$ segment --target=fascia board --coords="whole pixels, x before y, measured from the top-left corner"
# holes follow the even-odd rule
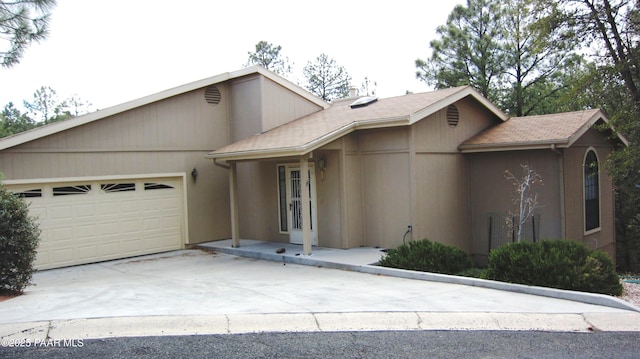
[[[459,146],[459,150],[463,153],[470,153],[493,152],[505,151],[528,150],[536,150],[554,148],[565,148],[569,147],[568,141],[564,140],[559,140],[557,141],[548,141],[536,143],[537,142],[521,143],[507,143],[496,145],[497,144],[483,145],[463,145]]]
[[[599,110],[594,113],[590,119],[583,124],[569,139],[569,146],[573,145],[577,140],[581,137],[594,125],[601,119],[607,124],[625,146],[629,146],[629,142],[627,138],[621,134],[619,134],[611,124],[609,120],[606,116],[602,111],[603,110]]]
[[[230,78],[230,73],[225,73],[220,75],[197,81],[140,98],[100,110],[68,120],[57,122],[12,136],[0,140],[0,150],[2,150],[13,147],[54,134],[76,127],[80,126],[130,110],[140,107],[174,96],[214,84],[226,81]]]
[[[255,150],[218,154],[211,154],[205,155],[205,159],[231,161],[238,161],[253,160],[285,157],[300,156],[305,154],[305,152],[299,148],[277,148],[279,149],[267,150]]]
[[[411,125],[432,114],[454,103],[463,99],[468,96],[471,96],[504,122],[510,117],[497,107],[469,86],[468,86],[455,93],[450,95],[443,99],[434,103],[411,115],[409,121]]]
[[[604,115],[601,111],[597,111],[575,132],[569,137],[568,142],[569,146],[573,145],[576,141],[586,133],[598,120],[602,118],[605,123],[609,123],[608,122]]]
[[[219,154],[211,153],[204,157],[210,159],[231,160],[243,160],[260,159],[280,157],[301,156],[321,147],[342,137],[356,130],[389,127],[405,126],[409,124],[408,117],[402,117],[352,122],[336,130],[315,139],[301,146],[292,147],[269,150],[253,150]]]
[[[356,126],[353,122],[337,130],[320,137],[301,146],[282,148],[267,150],[252,150],[235,152],[218,154],[212,153],[205,155],[205,158],[210,159],[217,159],[231,161],[235,161],[272,158],[282,157],[301,156],[306,154],[329,143],[354,131]]]
[[[258,73],[278,84],[290,90],[300,96],[304,98],[325,109],[331,107],[331,104],[324,101],[320,98],[311,93],[305,89],[282,77],[272,72],[267,70],[263,67],[259,65],[254,65],[254,66],[232,73],[231,74],[231,78],[240,77],[253,73]],[[252,70],[245,74],[237,75],[235,73],[242,73],[246,70]]]
[[[387,118],[381,119],[367,120],[363,120],[355,122],[355,129],[372,129],[390,127],[405,126],[410,125],[410,116],[400,116],[398,117]]]

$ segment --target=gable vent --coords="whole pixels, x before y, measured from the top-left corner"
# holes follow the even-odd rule
[[[457,107],[454,105],[450,105],[447,107],[446,116],[447,122],[450,128],[451,127],[455,127],[458,125],[459,119],[459,113]]]
[[[220,90],[215,86],[213,85],[206,87],[204,96],[207,103],[214,105],[216,105],[220,103],[221,99],[221,95]]]

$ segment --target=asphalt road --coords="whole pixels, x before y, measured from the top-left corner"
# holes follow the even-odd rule
[[[380,331],[374,332],[290,333],[279,333],[128,338],[116,338],[93,340],[78,340],[66,343],[41,343],[37,346],[23,347],[0,347],[0,358],[102,358],[327,358],[630,358],[640,358],[640,332],[606,332],[584,333],[506,331]]]

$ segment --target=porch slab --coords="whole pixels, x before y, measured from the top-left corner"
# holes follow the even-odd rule
[[[384,252],[382,248],[368,247],[362,247],[347,249],[342,249],[313,246],[311,255],[304,255],[302,245],[288,243],[274,242],[256,240],[240,239],[240,247],[232,247],[232,239],[201,243],[197,245],[200,248],[213,250],[222,253],[267,260],[310,265],[316,264],[320,264],[324,267],[328,267],[342,269],[350,269],[351,266],[357,266],[374,265],[379,262]]]

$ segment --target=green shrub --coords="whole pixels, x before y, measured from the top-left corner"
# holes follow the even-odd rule
[[[472,267],[473,263],[469,255],[461,249],[436,242],[429,241],[427,238],[419,241],[414,241],[402,245],[395,249],[391,249],[387,251],[379,263],[381,266],[388,267],[446,274],[455,274]]]
[[[456,275],[466,277],[485,279],[486,279],[486,269],[481,268],[477,267],[472,267],[457,273],[456,274]]]
[[[34,272],[33,265],[39,240],[40,231],[35,220],[29,216],[28,207],[24,200],[6,190],[0,182],[0,293],[20,293],[29,283]]]
[[[488,259],[487,278],[501,281],[563,289],[607,294],[616,296],[622,294],[622,287],[614,266],[610,258],[603,252],[589,250],[583,245],[574,241],[566,240],[555,240],[535,243],[527,242],[512,243],[491,251]]]

